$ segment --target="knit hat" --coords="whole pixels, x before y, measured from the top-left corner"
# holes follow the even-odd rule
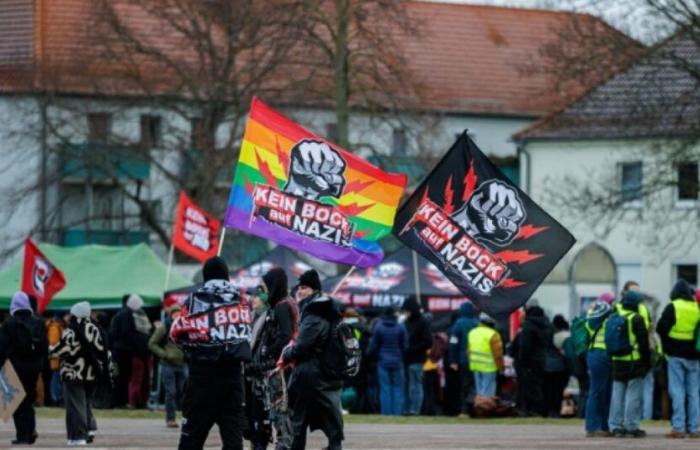
[[[642,299],[641,294],[636,291],[627,291],[623,294],[621,302],[623,306],[628,307],[637,308],[640,303]]]
[[[321,291],[322,289],[321,283],[319,275],[317,271],[312,269],[305,272],[299,277],[298,286],[305,286],[309,287],[315,291]]]
[[[21,291],[17,291],[13,296],[11,300],[10,313],[13,317],[17,311],[23,310],[27,310],[32,311],[28,295]]]
[[[144,302],[142,298],[136,294],[133,294],[129,296],[129,297],[126,304],[129,309],[133,311],[136,311],[142,308],[144,304]]]
[[[598,297],[598,301],[600,301],[606,303],[610,305],[611,303],[612,305],[615,300],[615,294],[611,292],[604,292]]]
[[[84,319],[89,317],[91,313],[91,307],[90,302],[85,301],[74,304],[71,308],[70,313],[77,318],[81,318]]]
[[[486,324],[495,325],[495,320],[487,314],[485,312],[481,312],[479,315],[479,321]]]
[[[607,314],[612,310],[612,306],[608,303],[600,301],[594,303],[593,307],[588,313],[587,318],[593,319],[603,317]]]
[[[227,264],[222,258],[218,257],[219,256],[210,258],[204,263],[202,271],[203,278],[205,282],[216,279],[229,281],[229,270]]]

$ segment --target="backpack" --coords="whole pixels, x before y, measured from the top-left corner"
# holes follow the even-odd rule
[[[562,346],[567,367],[572,374],[578,377],[585,376],[587,371],[585,361],[582,355],[577,355],[574,345],[574,341],[572,337],[567,337],[564,341]]]
[[[360,369],[361,353],[359,342],[355,335],[351,326],[339,319],[331,323],[331,328],[321,361],[321,369],[328,379],[333,380],[341,380],[354,377],[357,375]]]
[[[629,355],[633,350],[630,342],[628,330],[628,320],[632,320],[632,317],[626,317],[616,312],[609,317],[605,326],[605,342],[608,356],[622,356]]]
[[[16,321],[17,327],[16,342],[14,346],[14,351],[13,355],[19,359],[27,360],[30,359],[35,359],[42,356],[48,349],[45,327],[43,321],[32,318],[27,321]]]
[[[583,316],[580,316],[573,319],[571,327],[571,336],[567,339],[571,341],[570,345],[572,348],[575,356],[580,357],[586,353],[589,347],[591,340],[591,336],[587,326],[587,318]]]

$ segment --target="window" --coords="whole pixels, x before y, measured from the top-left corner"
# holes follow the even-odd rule
[[[161,144],[161,138],[162,134],[161,129],[161,119],[159,116],[151,115],[142,115],[140,118],[140,143],[143,148],[150,148],[159,147]]]
[[[403,129],[393,129],[393,155],[401,156],[405,156],[407,152],[407,140],[406,131]]]
[[[676,279],[683,279],[693,286],[698,286],[698,264],[680,264],[676,266]]]
[[[633,162],[631,163],[626,163],[622,164],[621,169],[622,198],[623,202],[632,202],[641,200],[642,188],[642,162]]]
[[[87,118],[88,120],[88,138],[90,142],[97,143],[101,143],[108,142],[111,133],[112,115],[108,113],[89,113]]]
[[[327,123],[325,127],[325,134],[327,139],[333,142],[337,142],[338,140],[338,128],[336,123]]]
[[[678,200],[685,201],[696,201],[698,198],[699,187],[698,170],[698,162],[686,163],[678,165],[677,171],[678,183]]]

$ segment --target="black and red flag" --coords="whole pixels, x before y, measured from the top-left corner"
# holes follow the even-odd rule
[[[465,131],[398,212],[393,232],[404,244],[420,253],[433,263],[468,297],[483,311],[493,316],[503,317],[524,304],[552,269],[576,241],[574,237],[516,186],[483,154]]]
[[[46,257],[31,239],[27,238],[25,242],[23,270],[22,277],[22,285],[21,289],[27,294],[34,295],[37,299],[38,313],[43,313],[45,309],[55,294],[65,287],[66,281],[64,274],[50,261]]]

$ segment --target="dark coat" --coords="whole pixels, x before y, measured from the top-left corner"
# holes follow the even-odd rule
[[[672,357],[677,357],[692,360],[700,359],[700,354],[696,353],[694,340],[687,341],[674,339],[668,336],[676,321],[675,308],[671,302],[665,307],[657,325],[657,331],[662,341],[663,349],[665,354]],[[679,280],[674,287],[671,293],[671,300],[681,300],[696,303],[693,297],[693,293],[690,287],[685,280]]]
[[[368,353],[377,357],[377,365],[385,369],[397,369],[403,367],[404,354],[407,350],[409,345],[409,337],[406,329],[403,324],[399,324],[396,317],[392,315],[390,316],[382,316],[380,320],[376,325],[373,331]]]
[[[553,328],[551,324],[538,307],[532,307],[528,312],[521,328],[518,345],[518,359],[523,368],[528,369],[540,370],[544,371],[547,349],[553,345]]]
[[[139,332],[136,328],[133,311],[127,307],[124,307],[113,317],[110,326],[109,336],[115,351],[123,355],[131,355],[144,358],[150,356],[150,351],[148,347],[148,342],[149,336]]]
[[[462,367],[468,367],[467,346],[467,334],[480,323],[474,316],[474,310],[473,306],[469,301],[460,306],[459,317],[450,330],[449,345],[449,361],[456,362]]]
[[[25,373],[32,374],[40,372],[48,353],[48,340],[45,325],[43,320],[28,310],[19,310],[14,315],[7,318],[0,328],[0,368],[4,365],[6,359],[10,359],[15,369],[20,376]],[[37,351],[30,356],[18,355],[19,351],[17,348],[18,336],[20,332],[19,327],[26,327],[32,331],[32,335],[36,334],[37,338],[41,338],[41,341],[37,347]]]
[[[427,350],[431,348],[433,339],[429,324],[420,311],[420,307],[415,299],[411,299],[403,306],[410,314],[405,324],[409,339],[409,345],[404,357],[406,364],[424,364],[427,359]]]
[[[289,404],[292,411],[292,425],[295,436],[308,424],[312,430],[322,429],[326,435],[336,437],[339,441],[343,439],[343,425],[340,407],[340,391],[342,387],[342,380],[328,380],[321,369],[321,359],[331,332],[332,323],[341,319],[340,305],[326,295],[315,294],[300,303],[301,315],[297,339],[294,344],[283,352],[283,358],[286,363],[295,362],[289,382]]]

